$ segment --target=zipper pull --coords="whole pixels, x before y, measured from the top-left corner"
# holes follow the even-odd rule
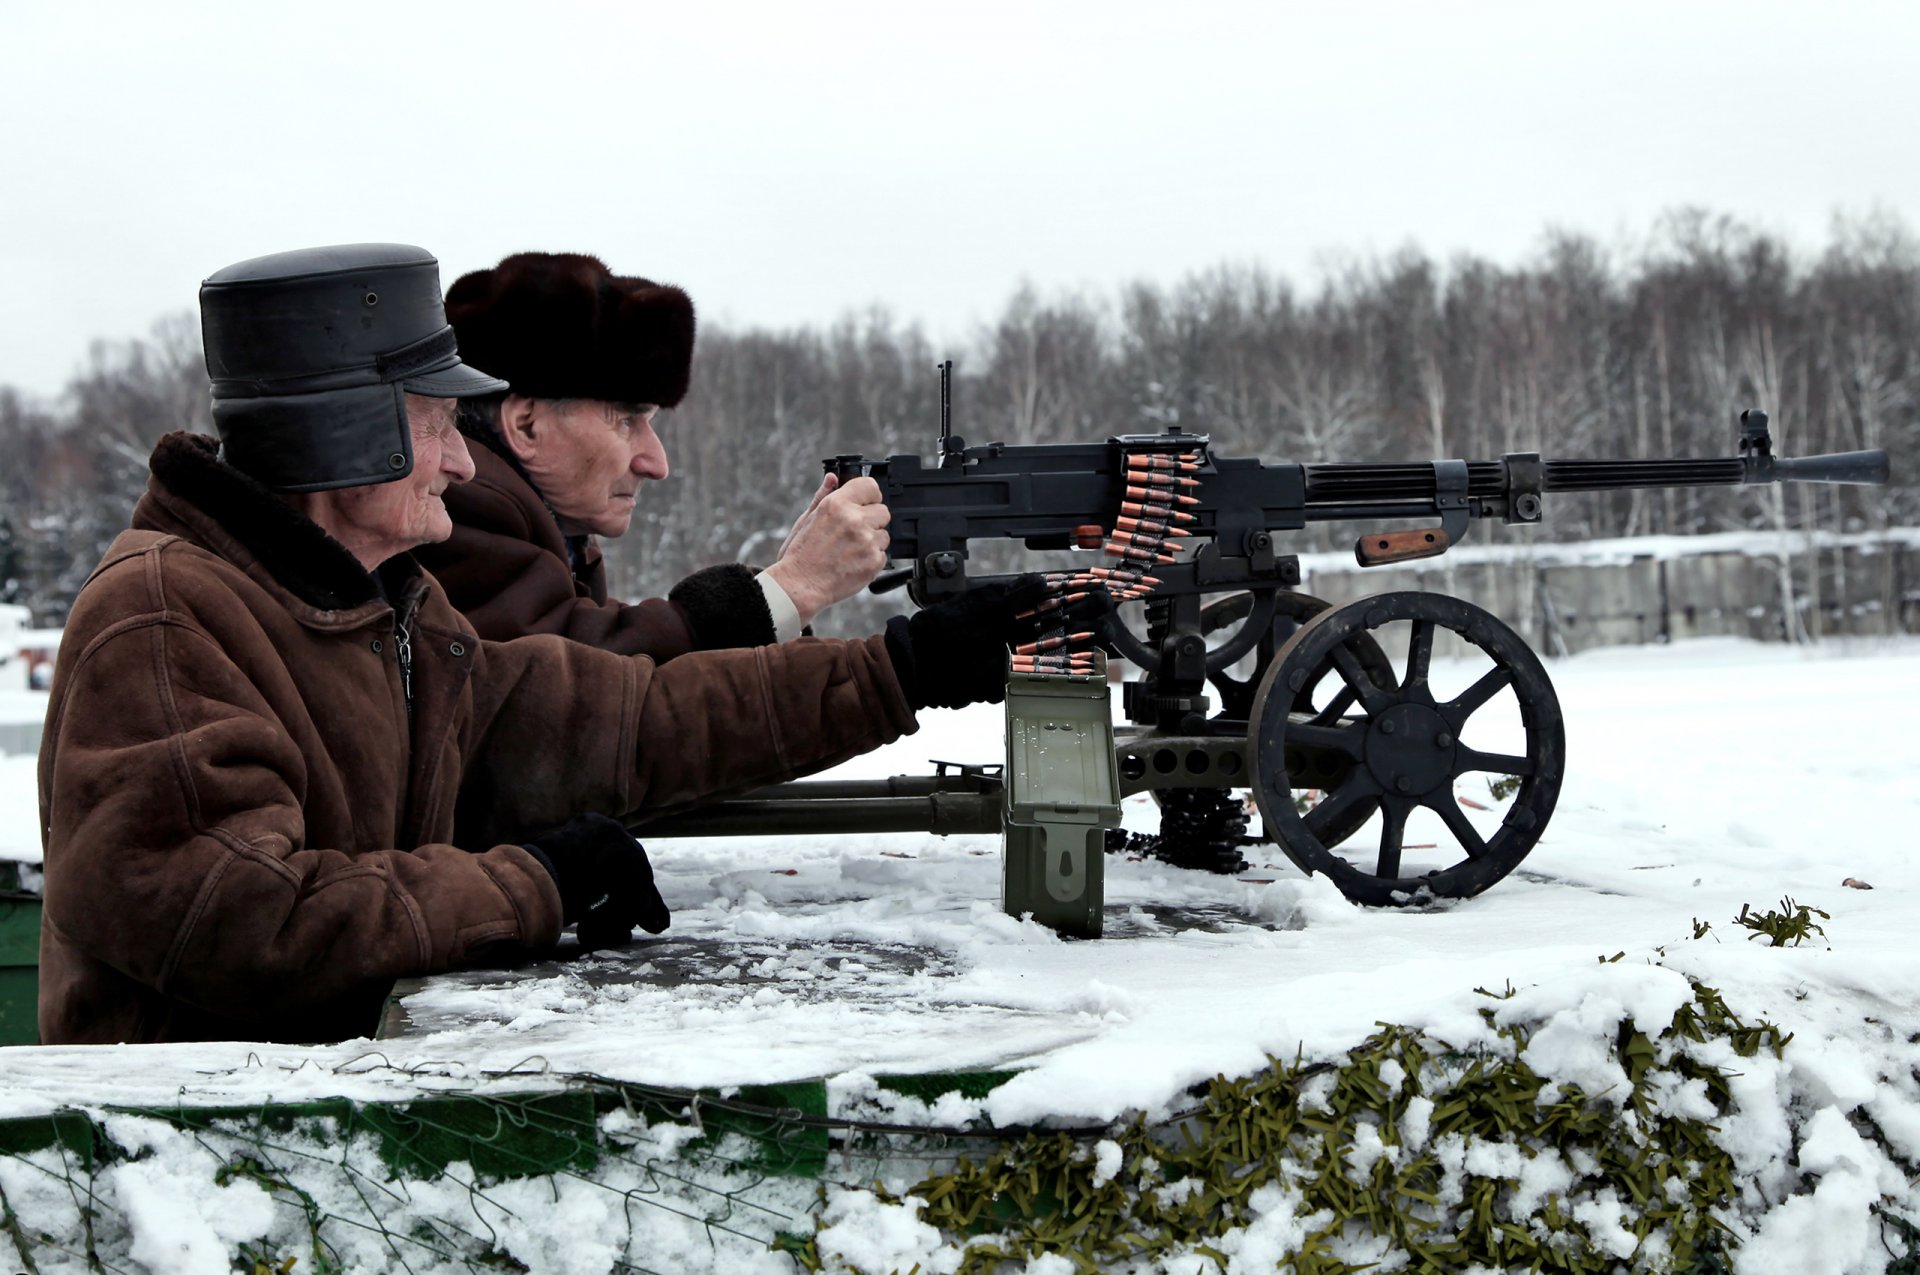
[[[412,707],[411,672],[412,668],[410,633],[406,623],[396,620],[395,630],[396,652],[409,719],[411,719]]]

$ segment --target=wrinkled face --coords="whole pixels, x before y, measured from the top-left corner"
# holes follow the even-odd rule
[[[470,479],[475,470],[464,438],[454,426],[454,400],[406,394],[405,399],[415,461],[409,474],[400,480],[315,494],[326,498],[311,516],[364,563],[376,564],[420,545],[442,541],[451,536],[452,524],[441,494],[452,484]]]
[[[669,470],[665,449],[652,424],[659,409],[652,404],[619,404],[598,400],[532,400],[532,428],[515,442],[515,452],[568,535],[587,533],[616,538],[628,530],[635,510],[637,489],[643,480],[667,478]]]

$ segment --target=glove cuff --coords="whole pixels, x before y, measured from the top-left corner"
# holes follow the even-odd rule
[[[520,847],[534,858],[539,865],[553,878],[557,887],[559,873],[549,856],[536,845],[531,843],[525,843]]]
[[[927,706],[919,694],[918,673],[914,656],[911,628],[911,616],[897,615],[887,621],[884,632],[886,649],[908,705],[916,713]]]
[[[561,898],[562,904],[562,925],[570,924],[574,920],[573,913],[566,891],[562,885],[559,873],[551,858],[534,843],[522,843],[521,848],[527,852],[551,878]]]
[[[692,629],[698,650],[708,650],[765,645],[776,641],[775,624],[766,598],[751,569],[733,562],[703,569],[686,577],[669,591],[668,600],[682,608]]]

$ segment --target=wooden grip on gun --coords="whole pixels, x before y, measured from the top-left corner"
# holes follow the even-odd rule
[[[1441,555],[1446,552],[1453,540],[1442,528],[1432,527],[1411,530],[1369,534],[1356,541],[1355,553],[1358,563],[1364,567],[1388,565]]]

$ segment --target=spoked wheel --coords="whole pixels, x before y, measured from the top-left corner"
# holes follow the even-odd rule
[[[1273,594],[1273,606],[1267,629],[1249,651],[1236,664],[1217,667],[1211,659],[1208,664],[1208,681],[1220,695],[1221,716],[1238,720],[1250,720],[1261,681],[1278,649],[1306,621],[1330,608],[1331,604],[1320,598],[1299,592],[1278,591]],[[1252,617],[1256,602],[1252,593],[1240,592],[1222,596],[1208,603],[1201,612],[1201,629],[1211,648],[1222,645],[1222,635],[1235,632]],[[1252,668],[1245,676],[1237,676],[1237,670],[1250,661]]]
[[[1229,594],[1209,602],[1201,614],[1201,628],[1211,651],[1220,647],[1223,636],[1245,646],[1245,654],[1234,664],[1217,667],[1211,657],[1208,662],[1208,680],[1221,697],[1221,717],[1249,721],[1261,700],[1264,677],[1278,650],[1307,622],[1332,608],[1326,600],[1301,592],[1277,591],[1271,594],[1271,612],[1258,615],[1260,599],[1247,592]],[[1348,756],[1302,743],[1292,746],[1289,770],[1297,781],[1300,799],[1312,790],[1329,791],[1340,787],[1354,763]],[[1342,843],[1363,825],[1376,807],[1371,803],[1363,803],[1312,820],[1319,837],[1328,847]],[[1397,674],[1377,643],[1362,633],[1351,644],[1363,670],[1381,688],[1396,686]],[[1312,713],[1314,697],[1335,668],[1331,660],[1322,663],[1295,693],[1295,711]],[[1204,858],[1198,849],[1187,850],[1186,824],[1168,816],[1162,822],[1162,840],[1179,848],[1183,858]],[[1230,789],[1208,789],[1206,805],[1220,812],[1215,819],[1225,827],[1229,808],[1238,804]],[[1245,645],[1244,626],[1253,619],[1267,626],[1255,643]],[[1169,810],[1172,789],[1155,789],[1152,796],[1164,811]],[[1238,856],[1211,849],[1209,862],[1237,860]],[[1236,841],[1246,822],[1243,817],[1233,830]],[[1251,671],[1240,677],[1237,671],[1251,661]]]
[[[1255,668],[1244,680],[1234,677],[1232,667],[1210,672],[1210,682],[1222,694],[1223,716],[1252,721],[1257,705],[1267,702],[1266,676],[1278,651],[1305,625],[1332,608],[1326,600],[1298,592],[1276,592],[1271,631],[1254,650]],[[1309,791],[1333,792],[1343,786],[1356,761],[1342,751],[1319,748],[1308,741],[1301,740],[1290,743],[1287,768],[1294,785],[1295,809]],[[1306,818],[1320,841],[1330,847],[1344,842],[1364,825],[1378,804],[1362,801],[1343,808],[1310,809]],[[1395,687],[1399,679],[1384,651],[1368,634],[1358,633],[1348,645],[1361,670],[1379,688]],[[1244,620],[1253,608],[1251,594],[1233,594],[1209,604],[1202,614],[1202,628],[1208,632]],[[1313,668],[1294,692],[1293,711],[1312,715],[1316,697],[1325,697],[1322,689],[1336,673],[1335,663],[1329,658]],[[1276,836],[1269,822],[1266,836]]]
[[[1536,843],[1555,805],[1564,770],[1564,723],[1552,684],[1536,656],[1512,630],[1479,607],[1440,594],[1405,592],[1380,595],[1316,615],[1285,643],[1267,670],[1249,732],[1255,794],[1267,831],[1303,871],[1326,873],[1351,900],[1372,905],[1401,905],[1432,897],[1467,897],[1483,891],[1515,868]],[[1432,675],[1435,638],[1443,630],[1464,641],[1468,655],[1464,672],[1447,662],[1448,685],[1437,693]],[[1486,805],[1507,804],[1497,829],[1484,833],[1461,806],[1461,781]],[[1333,786],[1304,781],[1298,769],[1309,755],[1345,761],[1344,776]],[[1379,650],[1406,648],[1404,672],[1381,682],[1363,656],[1367,643]],[[1332,849],[1377,810],[1381,825],[1376,843],[1354,842],[1344,856]],[[1323,786],[1328,797],[1303,816],[1295,804],[1294,789]],[[1410,819],[1434,842],[1409,842]],[[1514,791],[1497,797],[1500,780],[1518,780]]]

